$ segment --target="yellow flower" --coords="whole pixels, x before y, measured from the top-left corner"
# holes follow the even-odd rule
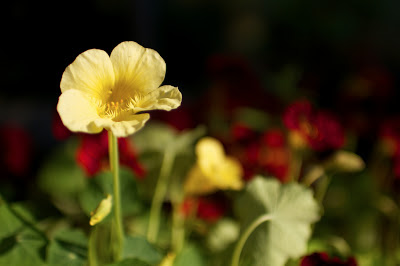
[[[241,165],[234,157],[226,156],[222,145],[219,141],[213,138],[207,137],[199,141],[196,146],[196,151],[197,161],[194,167],[189,171],[188,176],[185,182],[184,187],[185,194],[190,195],[200,195],[214,192],[220,189],[225,190],[229,189],[238,190],[243,187],[243,183],[242,179],[243,171]]]
[[[165,78],[166,65],[164,61],[156,51],[145,48],[134,42],[121,42],[112,52],[110,56],[103,50],[93,49],[84,52],[77,57],[74,62],[67,67],[63,74],[60,86],[62,94],[59,98],[57,109],[65,126],[71,130],[89,133],[98,133],[104,129],[111,130],[115,136],[122,137],[132,134],[144,126],[145,122],[150,118],[149,114],[143,112],[156,109],[169,111],[180,106],[183,97],[177,87],[166,85],[159,87]]]

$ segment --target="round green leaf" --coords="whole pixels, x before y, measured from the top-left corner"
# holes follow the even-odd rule
[[[297,183],[291,183],[283,185],[275,179],[258,176],[250,182],[242,195],[235,201],[235,209],[241,220],[243,232],[256,218],[268,214],[271,219],[257,227],[249,237],[242,253],[243,262],[254,266],[261,265],[281,266],[290,258],[297,258],[303,255],[307,249],[307,243],[312,231],[311,224],[315,222],[319,219],[319,207],[312,194],[311,190]]]

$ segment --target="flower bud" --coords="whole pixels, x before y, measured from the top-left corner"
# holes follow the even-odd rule
[[[107,217],[110,212],[111,212],[112,206],[112,196],[109,194],[107,194],[106,198],[101,201],[96,209],[92,212],[91,213],[91,218],[89,224],[92,226],[102,221],[106,217]]]

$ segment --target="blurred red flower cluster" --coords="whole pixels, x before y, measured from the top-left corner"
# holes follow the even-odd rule
[[[109,166],[108,159],[108,136],[107,131],[103,131],[99,134],[82,134],[80,146],[78,147],[76,157],[78,163],[85,171],[88,176],[93,176],[100,171],[100,170]],[[135,150],[133,148],[132,143],[125,138],[118,138],[119,157],[121,165],[124,165],[132,170],[138,178],[143,178],[146,172],[142,165],[138,161]]]
[[[330,257],[327,253],[323,252],[316,252],[302,258],[300,265],[301,266],[357,266],[357,264],[356,260],[352,257],[351,257],[344,261],[341,259],[337,257]]]
[[[106,129],[99,134],[84,134],[82,133],[76,134],[81,140],[76,152],[76,158],[77,162],[82,168],[84,170],[88,177],[94,177],[100,170],[109,168],[108,155],[108,148],[109,150],[108,141],[108,135]],[[132,170],[136,177],[140,179],[145,177],[146,173],[145,169],[140,163],[132,142],[130,139],[124,138],[118,138],[119,157],[120,163]],[[55,139],[60,140],[64,140],[74,134],[64,126],[58,114],[55,114],[52,125],[52,132]]]
[[[297,135],[300,139],[302,141],[311,148],[316,151],[322,151],[341,148],[345,142],[344,130],[337,119],[334,115],[324,111],[314,109],[310,102],[306,101],[296,101],[287,107],[283,115],[283,121],[285,125],[292,133]]]
[[[192,215],[202,220],[209,222],[215,222],[219,220],[225,214],[227,210],[227,206],[223,200],[217,200],[213,198],[207,197],[199,197],[195,198],[186,198],[182,204],[181,211],[184,217],[188,217]]]
[[[265,132],[259,133],[242,123],[237,123],[233,125],[231,132],[232,138],[232,143],[229,144],[230,152],[239,159],[243,166],[245,174],[243,179],[250,180],[255,174],[266,174],[271,175],[277,178],[282,182],[288,181],[288,177],[290,164],[291,155],[289,147],[287,146],[286,137],[284,133],[281,129],[277,128],[268,129]]]

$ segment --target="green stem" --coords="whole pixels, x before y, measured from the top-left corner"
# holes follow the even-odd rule
[[[167,191],[168,180],[172,167],[174,159],[174,153],[166,150],[164,154],[159,176],[155,190],[151,205],[149,221],[147,235],[147,240],[152,243],[155,243],[158,234],[160,219],[161,207]]]
[[[109,143],[109,155],[110,165],[112,173],[113,179],[113,197],[114,221],[116,232],[115,243],[114,256],[114,260],[117,261],[121,259],[122,253],[123,243],[124,237],[122,221],[121,206],[120,190],[119,169],[119,163],[118,144],[117,139],[110,130],[108,131]]]
[[[251,223],[241,236],[239,240],[236,245],[233,253],[231,266],[239,266],[239,263],[240,255],[246,241],[253,231],[261,224],[272,219],[272,215],[268,214],[266,214],[259,217]]]
[[[296,150],[291,154],[293,155],[291,169],[291,180],[295,182],[297,182],[300,178],[301,169],[302,165],[302,154],[300,151]]]
[[[330,175],[325,175],[321,180],[320,178],[319,183],[316,188],[316,193],[315,197],[317,201],[318,202],[322,205],[324,199],[332,178]]]
[[[172,234],[171,238],[172,248],[174,254],[178,254],[181,250],[183,246],[185,237],[184,218],[180,212],[181,202],[177,203],[173,203],[173,214],[172,221],[173,219],[172,230]]]

